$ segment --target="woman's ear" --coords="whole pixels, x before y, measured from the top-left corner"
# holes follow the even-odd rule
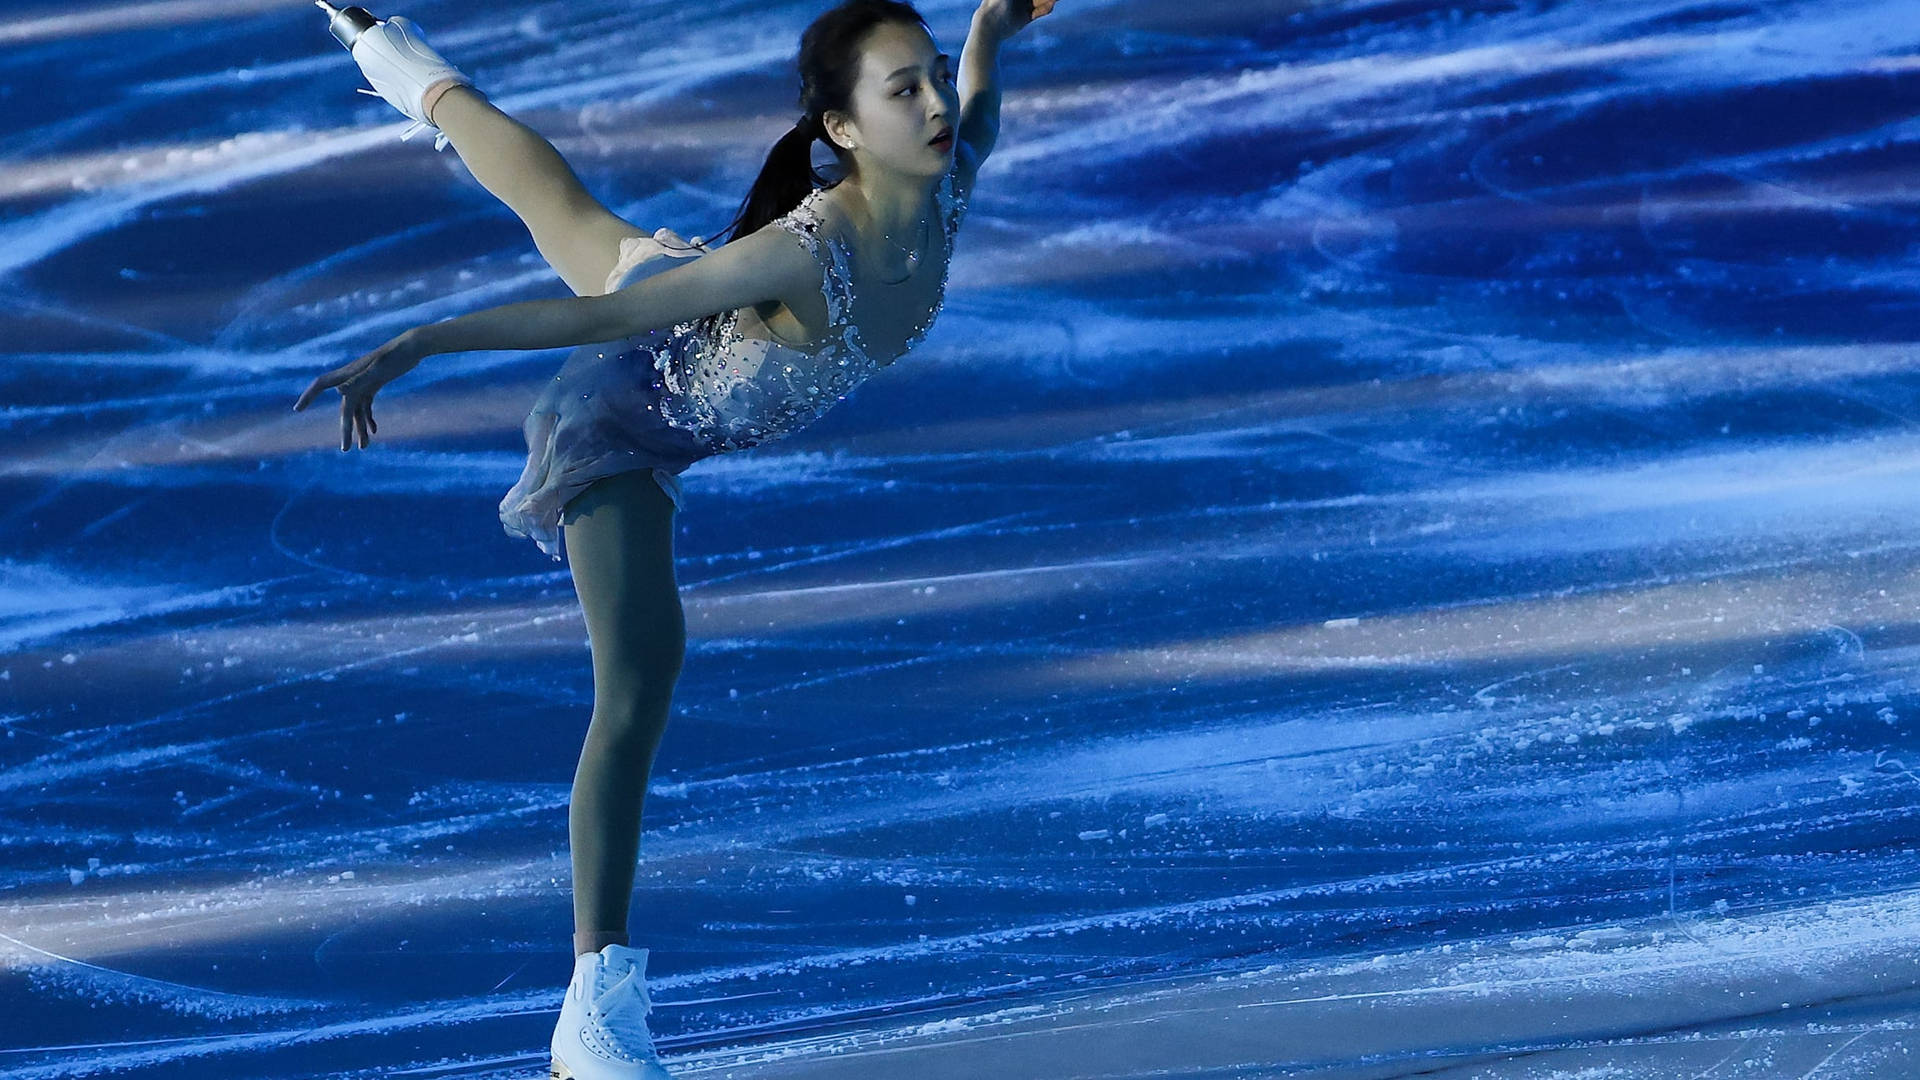
[[[855,139],[851,131],[853,124],[838,111],[830,110],[823,115],[822,124],[829,142],[841,149],[849,151],[855,148]]]

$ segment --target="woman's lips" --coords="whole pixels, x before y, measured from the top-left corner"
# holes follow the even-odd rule
[[[940,136],[929,144],[937,148],[946,149],[951,147],[953,139],[951,133]]]

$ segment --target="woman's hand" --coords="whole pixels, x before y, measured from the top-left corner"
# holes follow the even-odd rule
[[[994,35],[996,40],[1005,41],[1036,19],[1049,13],[1055,5],[1055,0],[982,0],[974,19],[974,26]]]
[[[366,448],[377,427],[371,412],[373,396],[382,387],[415,367],[425,356],[412,346],[413,336],[409,330],[353,361],[318,376],[299,397],[293,411],[301,411],[318,395],[329,387],[337,387],[342,395],[341,416],[341,450],[347,452],[356,436],[362,449]]]

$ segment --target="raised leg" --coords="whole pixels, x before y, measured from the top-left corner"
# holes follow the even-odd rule
[[[628,944],[625,937],[640,841],[642,808],[653,761],[669,716],[672,694],[685,655],[685,619],[674,574],[672,546],[673,502],[644,468],[601,479],[567,504],[562,520],[573,579],[585,616],[592,658],[594,697],[592,716],[573,784],[569,823],[573,877],[576,956],[614,942]]]
[[[431,104],[429,119],[442,131],[474,177],[524,221],[539,251],[577,295],[602,295],[623,238],[646,233],[612,213],[589,194],[569,165],[547,139],[502,111],[472,87],[456,84],[441,92]]]

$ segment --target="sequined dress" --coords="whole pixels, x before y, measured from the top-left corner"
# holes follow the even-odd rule
[[[529,456],[521,477],[500,503],[499,517],[508,536],[531,539],[556,561],[560,560],[561,512],[567,503],[597,479],[645,467],[681,511],[686,501],[678,475],[695,461],[785,437],[816,421],[862,382],[923,341],[945,298],[946,266],[931,309],[896,355],[873,357],[851,316],[853,301],[848,251],[823,228],[821,187],[771,224],[797,236],[820,266],[829,326],[814,351],[740,332],[741,310],[725,312],[708,335],[696,320],[615,341],[577,347],[543,391],[522,425]],[[628,237],[607,285],[609,293],[707,251],[662,228],[650,237]],[[936,209],[949,253],[967,203],[955,196],[951,169],[935,191]]]

